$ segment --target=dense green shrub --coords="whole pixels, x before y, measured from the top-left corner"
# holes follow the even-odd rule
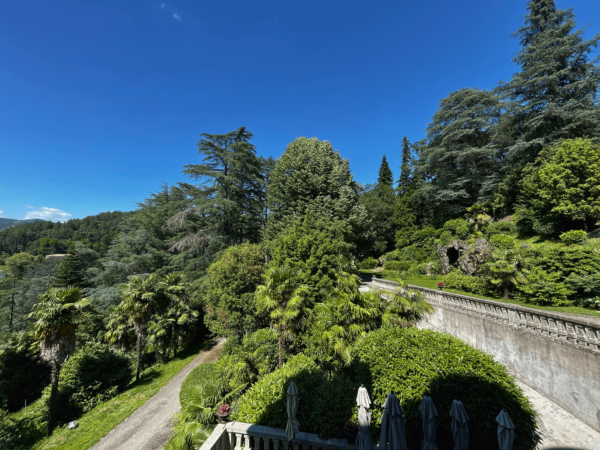
[[[402,260],[402,255],[401,251],[397,250],[394,250],[383,255],[382,258],[383,259],[387,261],[398,261]]]
[[[9,411],[15,411],[23,407],[25,400],[29,403],[40,397],[44,387],[50,383],[50,367],[39,357],[39,353],[31,353],[30,346],[34,343],[32,335],[16,334],[13,339],[0,347],[0,408],[5,408]]]
[[[556,273],[548,273],[539,267],[534,267],[527,275],[528,283],[523,285],[518,286],[519,293],[516,295],[516,299],[522,301],[538,305],[553,306],[566,306],[571,304],[567,297],[574,293],[566,287],[565,283],[559,281],[561,277]]]
[[[568,276],[564,281],[565,286],[574,293],[569,297],[575,304],[583,306],[586,304],[590,304],[595,303],[595,298],[600,292],[600,273],[584,274],[579,275],[574,273]],[[594,305],[591,309],[597,309]]]
[[[560,240],[567,245],[575,245],[579,244],[580,245],[586,243],[587,239],[587,233],[582,230],[571,230],[560,235]]]
[[[5,410],[0,410],[0,448],[14,450],[23,450],[30,449],[35,442],[44,437],[47,431],[46,427],[46,423],[42,418],[38,417],[36,408],[30,408],[30,412],[18,418],[10,417]]]
[[[372,257],[368,257],[360,263],[360,268],[362,269],[366,269],[370,270],[374,269],[378,267],[378,260]]]
[[[386,261],[383,266],[384,270],[404,271],[409,269],[411,264],[409,262],[405,261]]]
[[[510,249],[514,247],[516,242],[515,238],[511,236],[503,234],[495,234],[490,238],[489,243],[493,248],[502,249]]]
[[[318,434],[322,438],[337,437],[340,433],[344,422],[352,416],[356,406],[355,402],[356,394],[359,385],[353,384],[346,378],[340,376],[328,377],[320,370],[315,362],[307,356],[300,354],[289,359],[283,367],[266,376],[255,384],[241,399],[239,410],[234,420],[285,429],[287,422],[286,404],[287,400],[286,391],[292,378],[298,386],[299,405],[297,416],[301,431]]]
[[[492,287],[488,281],[481,277],[473,275],[465,275],[459,270],[453,270],[444,277],[444,287],[468,292],[481,295],[487,295],[492,289]]]
[[[495,222],[488,225],[486,232],[487,236],[491,238],[493,235],[501,234],[513,236],[517,235],[517,225],[512,221],[498,221],[500,222]]]
[[[591,248],[585,247],[575,247],[543,245],[528,251],[527,259],[531,267],[539,267],[549,273],[559,273],[561,282],[572,274],[581,275],[600,272],[600,253]]]
[[[210,363],[205,363],[197,366],[190,372],[184,381],[180,390],[179,399],[181,407],[184,408],[190,404],[191,395],[194,385],[198,383],[201,379],[210,377],[216,374],[220,374],[215,362]]]
[[[262,284],[262,278],[265,256],[260,246],[246,243],[228,248],[207,270],[208,275],[202,294],[205,307],[204,321],[210,331],[220,336],[241,336],[246,332],[251,332],[266,325],[266,316],[257,314],[254,293],[258,285]]]
[[[62,367],[59,380],[59,420],[65,422],[71,420],[80,414],[90,410],[99,404],[110,399],[126,388],[133,378],[133,363],[127,355],[104,344],[88,344],[75,352]],[[48,404],[50,397],[50,386],[47,386],[42,396],[41,403]]]
[[[535,448],[540,439],[536,426],[536,414],[531,405],[505,367],[494,361],[492,357],[447,334],[413,328],[385,328],[370,333],[357,343],[354,349],[355,361],[352,367],[352,376],[357,383],[363,383],[367,388],[374,404],[371,431],[377,436],[383,411],[382,405],[390,391],[394,391],[400,399],[405,413],[408,448],[419,448],[423,439],[421,415],[418,410],[423,395],[429,393],[439,414],[437,422],[437,442],[439,450],[451,450],[453,446],[449,413],[454,399],[458,398],[464,403],[467,413],[471,418],[469,425],[469,447],[475,449],[489,449],[497,439],[497,424],[494,419],[502,409],[506,409],[515,425],[516,438],[513,449],[518,450],[528,450]]]
[[[443,226],[443,230],[450,232],[453,237],[459,239],[463,240],[468,238],[470,233],[470,224],[464,219],[455,219],[447,221]]]

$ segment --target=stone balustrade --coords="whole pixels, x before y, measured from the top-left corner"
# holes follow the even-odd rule
[[[451,310],[508,326],[518,328],[523,331],[543,337],[549,340],[553,340],[585,350],[600,354],[600,321],[589,320],[582,316],[578,316],[534,309],[506,303],[451,293],[444,291],[408,285],[409,289],[423,293],[430,304],[434,307],[441,307],[446,310]],[[401,285],[393,281],[373,278],[373,285],[377,290],[394,291]]]
[[[303,432],[296,433],[294,440],[290,443],[287,439],[285,430],[270,427],[239,422],[235,421],[217,425],[213,432],[199,450],[245,450],[278,450],[280,442],[284,449],[297,450],[352,450],[357,449],[355,445],[348,444],[346,439],[335,438],[326,440],[319,439],[317,435]]]

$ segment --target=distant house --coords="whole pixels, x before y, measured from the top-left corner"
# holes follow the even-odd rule
[[[61,259],[67,256],[69,256],[69,254],[50,254],[45,256],[46,259]]]

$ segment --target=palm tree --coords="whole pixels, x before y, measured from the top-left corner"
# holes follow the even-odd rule
[[[106,341],[112,346],[117,348],[124,352],[129,353],[132,347],[136,345],[136,337],[135,332],[129,322],[127,314],[123,307],[120,305],[116,307],[111,307],[107,325],[107,331],[104,336]]]
[[[432,313],[434,309],[425,299],[424,295],[417,291],[409,290],[405,281],[399,280],[400,285],[396,289],[392,296],[383,304],[382,326],[399,326],[401,327],[414,326],[425,316]]]
[[[51,436],[55,423],[59,377],[61,367],[68,357],[74,353],[76,341],[75,333],[81,310],[91,303],[91,299],[82,297],[82,290],[77,287],[71,289],[61,288],[51,288],[40,297],[40,301],[32,307],[32,312],[28,317],[37,319],[34,328],[34,337],[40,341],[40,357],[51,365],[51,386],[50,407],[48,421],[48,435]]]
[[[142,344],[146,331],[146,327],[153,313],[157,308],[160,298],[160,291],[158,291],[156,284],[156,274],[154,273],[148,276],[136,276],[131,278],[129,283],[121,285],[123,299],[120,305],[121,309],[133,326],[137,337],[136,381],[139,380],[141,356]]]
[[[314,312],[318,328],[323,330],[321,337],[324,347],[328,353],[339,355],[347,366],[351,361],[351,347],[358,337],[366,334],[370,330],[374,329],[381,315],[380,307],[382,303],[380,295],[375,292],[359,292],[360,278],[355,275],[351,275],[345,272],[340,272],[337,277],[334,287],[321,293],[325,300],[315,305]]]
[[[488,276],[491,283],[501,287],[504,299],[508,299],[509,295],[509,285],[517,286],[519,284],[528,284],[528,280],[526,276],[526,272],[523,268],[527,265],[526,261],[519,250],[514,249],[499,249],[491,253],[489,257],[490,261],[485,264],[484,271]]]
[[[308,286],[299,284],[302,272],[287,266],[269,268],[266,273],[262,275],[264,285],[258,286],[256,293],[258,312],[266,311],[270,315],[271,325],[277,332],[279,347],[279,365],[282,366],[284,362],[285,342],[293,337],[292,326],[304,310],[305,297],[309,291]]]

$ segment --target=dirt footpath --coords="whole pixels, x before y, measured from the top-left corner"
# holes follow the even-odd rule
[[[90,449],[93,450],[155,450],[162,449],[169,438],[171,433],[171,418],[180,410],[179,393],[183,382],[193,368],[203,363],[216,361],[225,342],[223,338],[210,348],[202,352],[154,396],[139,408]]]

